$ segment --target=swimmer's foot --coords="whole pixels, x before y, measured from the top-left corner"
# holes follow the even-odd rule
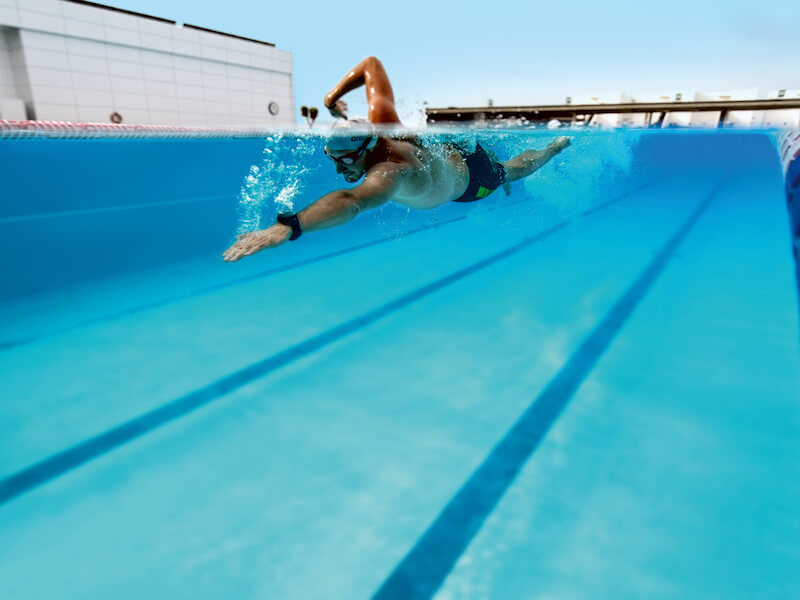
[[[548,148],[552,153],[554,155],[562,151],[571,145],[571,141],[569,137],[561,136],[552,141],[549,145]]]

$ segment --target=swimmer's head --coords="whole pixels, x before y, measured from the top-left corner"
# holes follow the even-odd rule
[[[374,149],[378,142],[378,138],[373,125],[367,121],[359,119],[337,121],[332,128],[332,136],[326,141],[325,154],[335,163],[337,172],[343,175],[348,182],[354,183],[360,179],[366,171],[366,158],[369,152]]]

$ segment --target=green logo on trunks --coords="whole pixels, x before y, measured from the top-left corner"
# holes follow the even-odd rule
[[[483,187],[479,187],[476,193],[476,197],[480,199],[484,198],[491,194],[494,190]]]

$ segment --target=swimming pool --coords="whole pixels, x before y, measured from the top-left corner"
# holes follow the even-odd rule
[[[320,232],[230,265],[220,256],[237,230],[271,223],[280,203],[298,208],[340,183],[314,136],[275,133],[215,137],[167,136],[0,140],[0,164],[5,165],[0,221],[4,286],[0,298],[0,596],[7,598],[179,597],[308,598],[796,597],[800,592],[798,445],[800,410],[797,291],[780,161],[765,132],[575,132],[574,145],[506,197],[500,190],[484,201],[419,213],[388,205],[341,228]],[[504,159],[521,149],[546,145],[551,131],[473,131]]]

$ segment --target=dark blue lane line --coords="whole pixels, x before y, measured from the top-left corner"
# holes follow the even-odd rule
[[[211,383],[62,451],[8,476],[0,479],[0,505],[5,503],[137,438],[183,416],[288,364],[337,341],[409,305],[496,263],[566,228],[574,221],[565,220],[533,236],[527,237],[518,243],[363,314]],[[622,196],[583,212],[581,216],[588,216],[617,203],[627,196]]]
[[[439,223],[414,229],[397,236],[389,236],[366,242],[285,265],[268,269],[260,272],[208,286],[182,294],[171,296],[116,312],[87,319],[66,327],[55,329],[41,335],[0,342],[0,351],[6,350],[56,335],[66,333],[89,326],[118,319],[123,317],[158,308],[180,301],[204,295],[290,270],[326,260],[421,232],[441,225],[445,225],[465,219],[466,215]]]
[[[421,600],[433,597],[459,558],[575,393],[607,349],[629,317],[667,265],[680,245],[724,185],[724,179],[700,203],[685,222],[662,248],[650,264],[619,299],[564,365],[450,501],[431,525],[373,595],[373,600]]]
[[[340,256],[382,244],[466,219],[467,214],[430,225],[422,226],[397,235],[380,238],[278,267],[274,267],[257,273],[204,287],[187,293],[171,296],[116,312],[87,319],[72,325],[54,329],[39,335],[0,342],[0,352],[87,327],[162,307],[177,302],[201,296],[224,289]],[[529,202],[528,197],[496,206],[490,207],[490,211],[500,210],[524,202]],[[655,183],[651,181],[634,188],[616,199],[622,200]]]

